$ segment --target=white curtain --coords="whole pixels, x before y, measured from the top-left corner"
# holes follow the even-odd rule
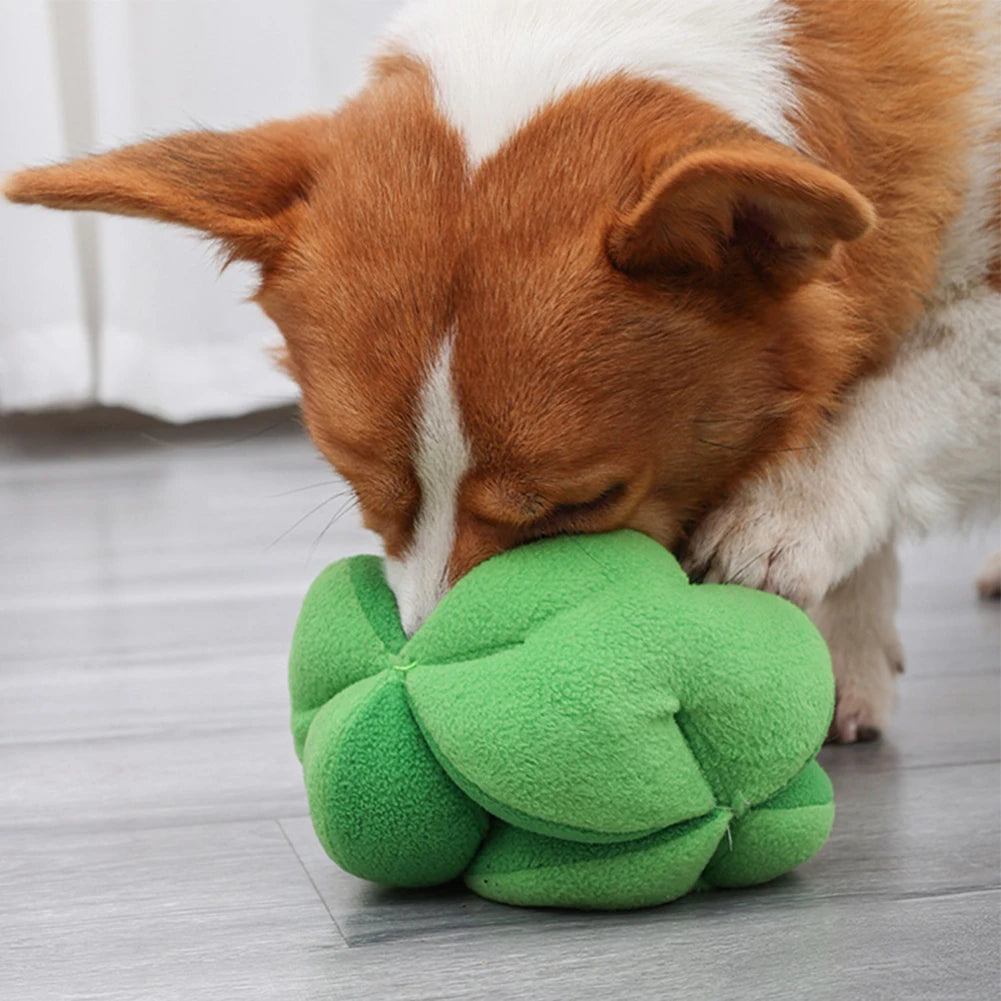
[[[191,127],[231,128],[335,105],[361,83],[369,42],[400,0],[0,0],[0,172],[102,150],[154,135]],[[0,212],[0,412],[72,407],[94,403],[125,406],[177,422],[242,413],[293,401],[296,387],[275,368],[266,350],[279,336],[257,307],[242,301],[253,287],[252,272],[235,265],[220,277],[212,248],[193,234],[139,220],[53,212],[1,203]]]

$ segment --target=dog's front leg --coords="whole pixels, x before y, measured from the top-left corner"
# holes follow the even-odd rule
[[[912,333],[896,361],[885,373],[865,379],[851,391],[840,414],[812,448],[780,457],[760,475],[748,481],[700,523],[689,542],[684,560],[689,573],[708,581],[731,581],[780,594],[805,607],[813,607],[899,529],[926,532],[997,504],[999,472],[998,358],[1001,333],[1001,298],[987,288],[936,310]]]
[[[694,578],[713,583],[735,583],[779,594],[806,608],[815,606],[891,534],[893,457],[888,454],[879,459],[873,453],[880,443],[866,413],[854,412],[828,433],[825,443],[786,459],[743,485],[700,523],[690,540],[684,556],[685,568]]]

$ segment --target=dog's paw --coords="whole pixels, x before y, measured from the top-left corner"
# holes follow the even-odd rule
[[[748,491],[712,512],[701,522],[689,542],[683,557],[684,567],[693,579],[709,583],[734,583],[780,595],[805,608],[815,605],[854,567],[847,550],[834,547],[832,534],[822,515],[809,518],[800,510],[790,511],[776,498],[770,498],[757,491]]]
[[[836,686],[836,707],[828,735],[828,741],[846,744],[877,739],[887,725],[895,704],[897,679],[903,670],[903,659],[898,642],[895,647],[883,648],[878,647],[862,648],[852,652],[831,650]]]
[[[989,599],[996,599],[1001,598],[1001,549],[988,557],[981,569],[976,581],[977,590],[982,598]]]
[[[889,693],[882,690],[866,690],[867,686],[858,687],[854,685],[845,690],[838,689],[835,713],[827,737],[828,742],[847,744],[877,740],[888,722],[895,701],[892,687]]]

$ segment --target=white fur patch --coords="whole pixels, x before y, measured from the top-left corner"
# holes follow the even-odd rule
[[[458,485],[470,465],[470,452],[451,380],[451,357],[452,341],[448,339],[428,371],[421,391],[417,431],[413,453],[414,466],[421,489],[421,500],[412,544],[402,560],[386,559],[387,580],[396,597],[404,630],[408,636],[413,634],[430,614],[448,589],[447,569],[455,538]]]
[[[936,297],[941,303],[961,296],[982,282],[990,262],[998,254],[999,234],[996,226],[992,225],[1001,162],[997,131],[1001,108],[1001,74],[997,72],[996,54],[1001,46],[1001,5],[995,0],[985,0],[976,6],[982,17],[983,32],[979,35],[981,66],[981,81],[978,96],[981,111],[970,132],[970,147],[966,165],[968,186],[960,212],[946,230],[939,269]]]
[[[392,23],[384,40],[385,49],[407,51],[426,62],[433,73],[443,114],[464,134],[470,159],[475,165],[493,153],[541,108],[575,88],[620,72],[682,87],[782,143],[796,145],[796,134],[787,117],[796,107],[796,92],[787,70],[792,55],[784,44],[788,16],[783,0],[470,0],[418,0],[407,5]]]

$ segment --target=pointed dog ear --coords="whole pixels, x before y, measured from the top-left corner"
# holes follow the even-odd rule
[[[194,131],[181,133],[57,165],[23,170],[7,178],[2,191],[10,201],[64,209],[89,210],[146,217],[196,228],[222,241],[232,258],[264,262],[282,242],[290,209],[306,197],[331,136],[332,115],[315,115],[292,120],[270,122],[254,128],[231,132]]]
[[[876,221],[872,205],[845,180],[795,154],[763,145],[703,150],[690,154],[662,171],[633,209],[610,227],[607,236],[607,251],[615,267],[635,275],[696,269],[721,272],[735,254],[742,254],[761,281],[778,290],[787,290],[810,280],[823,267],[839,241],[852,241],[864,235]]]

